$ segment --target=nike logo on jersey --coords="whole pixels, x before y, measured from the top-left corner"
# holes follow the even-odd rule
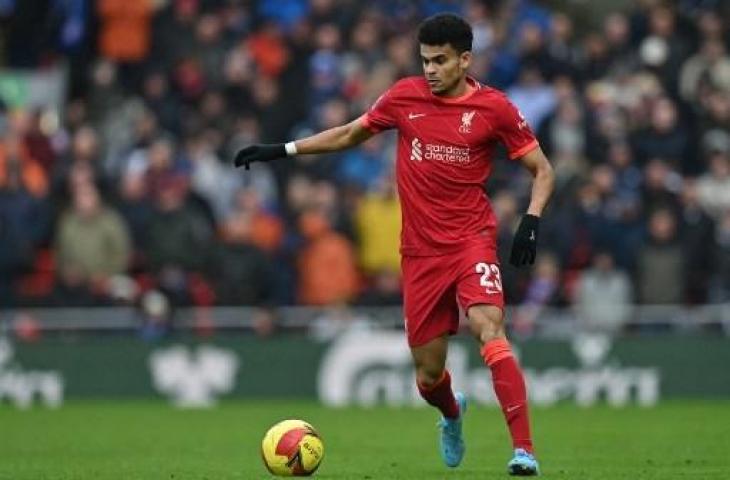
[[[409,119],[414,119],[420,117],[422,117],[426,115],[425,113],[409,113],[408,116]]]

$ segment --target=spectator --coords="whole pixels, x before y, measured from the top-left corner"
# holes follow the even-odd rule
[[[677,15],[672,6],[659,3],[651,8],[648,18],[649,34],[644,38],[639,47],[640,55],[644,64],[654,70],[669,94],[675,97],[678,91],[678,78],[681,65],[688,55],[689,51],[688,43],[679,32],[677,26]]]
[[[235,212],[232,216],[237,217],[243,214],[246,215],[250,224],[250,231],[247,238],[248,241],[257,248],[266,253],[272,255],[277,253],[282,245],[284,238],[284,226],[282,220],[274,213],[273,209],[267,209],[263,203],[261,197],[255,188],[250,187],[239,190],[236,194]]]
[[[133,152],[130,156],[123,175],[142,176],[145,180],[146,190],[151,193],[159,191],[159,184],[167,180],[168,178],[176,176],[182,179],[187,166],[185,160],[177,156],[176,150],[173,142],[170,138],[160,137],[152,140],[150,145],[139,149]]]
[[[615,195],[616,199],[621,205],[621,209],[624,217],[632,220],[638,217],[640,210],[641,188],[643,179],[642,173],[636,165],[634,161],[633,154],[629,146],[626,143],[619,142],[610,144],[608,154],[608,161],[615,175]]]
[[[573,79],[577,79],[577,66],[579,63],[579,52],[575,45],[574,30],[573,22],[569,15],[559,12],[552,15],[550,30],[550,36],[547,46],[547,53],[551,60],[550,68],[545,72],[551,79],[558,75],[565,75]]]
[[[191,165],[191,186],[193,191],[202,197],[211,208],[217,223],[222,223],[231,216],[234,208],[234,202],[236,191],[240,188],[242,181],[241,177],[230,175],[225,166],[215,154],[215,150],[211,148],[210,143],[201,135],[191,135],[185,145],[185,156]]]
[[[264,252],[251,243],[253,228],[251,216],[248,212],[240,212],[229,219],[225,225],[223,247],[216,249],[216,290],[219,304],[232,304],[255,305],[270,304],[274,297],[277,284],[274,265],[269,256]]]
[[[536,328],[537,320],[546,308],[559,306],[563,303],[561,287],[560,268],[556,257],[549,252],[545,252],[537,259],[534,272],[528,283],[523,300],[514,319],[514,332],[520,335],[530,335]]]
[[[679,122],[678,112],[675,104],[669,98],[661,98],[656,101],[652,108],[649,128],[637,131],[634,140],[638,160],[641,164],[645,164],[652,159],[658,158],[664,160],[675,169],[680,169],[685,172],[694,172],[694,167],[689,162],[688,156],[690,140],[686,130]]]
[[[401,224],[401,208],[391,180],[383,180],[379,191],[364,196],[356,208],[355,214],[359,243],[359,264],[366,273],[372,274],[383,271],[400,271],[400,265],[399,247]]]
[[[684,184],[681,197],[681,217],[680,232],[682,240],[682,257],[684,261],[684,270],[687,276],[685,298],[686,302],[693,305],[707,303],[711,276],[714,269],[715,253],[714,249],[707,246],[714,244],[715,234],[715,226],[712,218],[707,215],[700,204],[698,191],[696,182],[688,179]]]
[[[126,225],[118,214],[102,202],[97,191],[93,185],[81,185],[73,191],[72,208],[63,215],[59,222],[55,246],[58,268],[64,277],[75,276],[88,282],[91,288],[105,290],[109,277],[126,272],[130,258],[130,237]]]
[[[162,179],[158,187],[155,209],[149,222],[144,249],[147,267],[154,275],[162,290],[169,295],[176,304],[189,302],[190,274],[194,272],[204,272],[208,266],[212,247],[212,233],[208,222],[199,211],[186,202],[188,191],[185,179],[175,175]]]
[[[119,188],[117,204],[117,208],[125,220],[129,228],[134,247],[139,252],[146,242],[146,236],[153,212],[153,204],[148,198],[145,182],[142,175],[127,175],[122,178],[122,183]]]
[[[46,203],[30,194],[23,186],[20,172],[16,169],[11,169],[0,186],[0,303],[11,306],[14,302],[13,294],[14,290],[13,281],[15,277],[28,271],[33,263],[38,246],[46,239],[49,221]]]
[[[253,33],[247,40],[247,49],[262,75],[268,78],[274,79],[280,75],[283,71],[290,59],[290,56],[280,28],[276,23],[270,22],[266,22],[258,31]]]
[[[281,95],[280,88],[277,83],[264,77],[259,77],[253,81],[251,90],[253,103],[253,109],[259,121],[261,134],[261,141],[270,142],[276,141],[286,137],[294,122],[292,115],[292,110],[287,105]]]
[[[154,5],[152,0],[99,0],[96,4],[100,21],[99,36],[99,51],[105,58],[118,64],[121,69],[121,80],[127,89],[134,90],[138,88],[142,78],[142,62],[149,56],[151,45],[151,25]]]
[[[377,185],[382,182],[385,173],[387,168],[387,162],[384,157],[383,146],[383,140],[380,136],[376,136],[364,144],[362,148],[346,152],[339,164],[339,171],[338,180],[344,184],[353,186],[363,191],[371,191],[377,188]]]
[[[153,35],[154,57],[166,71],[172,68],[180,62],[184,56],[195,50],[195,22],[198,15],[200,2],[193,0],[174,0],[170,5],[156,20]]]
[[[678,201],[677,195],[681,188],[682,178],[677,172],[673,170],[662,159],[654,159],[649,162],[644,170],[644,182],[642,194],[642,202],[645,218],[655,210],[663,208],[677,209]]]
[[[90,182],[96,185],[103,193],[106,189],[105,175],[101,163],[101,149],[99,135],[90,125],[82,125],[73,133],[70,150],[56,164],[53,174],[52,183],[54,201],[59,205],[68,205],[71,200],[71,184],[78,175],[88,176]]]
[[[285,220],[289,230],[297,229],[297,223],[300,216],[310,204],[312,195],[314,188],[313,183],[310,178],[305,175],[297,174],[291,176],[287,182]]]
[[[633,300],[631,296],[632,288],[629,276],[623,271],[616,268],[613,257],[608,251],[596,252],[592,263],[592,267],[583,271],[578,281],[575,303],[575,307],[581,327],[590,330],[614,333],[619,332],[628,321],[631,313],[631,304]]]
[[[384,54],[378,45],[381,41],[382,31],[381,27],[375,19],[365,18],[356,24],[352,30],[350,38],[349,54],[345,54],[344,62],[361,62],[362,71],[367,71],[383,60]]]
[[[298,257],[298,264],[299,280],[298,289],[300,302],[306,305],[333,305],[348,302],[355,298],[359,287],[359,282],[356,268],[354,248],[345,237],[331,230],[325,215],[313,210],[303,212],[299,222],[300,230],[306,242]]]
[[[584,58],[581,65],[581,75],[584,80],[591,81],[600,79],[607,76],[611,65],[611,61],[609,47],[605,38],[596,32],[590,32],[583,40],[582,44],[583,54]]]
[[[50,138],[46,134],[42,125],[43,119],[43,112],[37,110],[32,113],[27,120],[27,130],[24,136],[24,144],[29,156],[35,159],[40,166],[44,169],[46,176],[50,176],[53,169],[56,158],[56,153],[53,148]]]
[[[353,213],[355,209],[355,204],[346,204],[342,196],[333,183],[328,181],[321,180],[314,183],[308,205],[327,217],[328,222],[331,227],[338,232],[346,236],[350,241],[354,241],[355,237],[355,231]]]
[[[150,26],[153,9],[153,0],[98,0],[98,11],[101,22],[99,43],[101,53],[108,59],[119,62],[138,62],[146,58],[150,49]]]
[[[521,50],[520,63],[524,66],[531,69],[536,69],[542,78],[551,81],[559,67],[555,58],[552,57],[547,47],[545,36],[540,26],[528,21],[522,28],[520,32],[520,46]],[[559,15],[553,16],[554,30],[553,32],[557,38],[568,36],[570,28],[562,19]]]
[[[543,121],[550,115],[556,106],[556,97],[553,87],[545,82],[542,74],[537,68],[530,66],[525,66],[520,74],[519,82],[514,86],[507,90],[507,94],[514,103],[521,111],[525,119],[533,130],[539,131]]]
[[[588,247],[607,248],[611,243],[611,221],[606,212],[605,205],[598,186],[591,182],[586,182],[579,187],[576,194],[578,203],[575,209],[575,223],[578,227],[578,239],[584,239],[588,243]]]
[[[709,171],[700,177],[697,182],[697,186],[700,203],[707,212],[716,219],[721,218],[730,208],[730,151],[715,150],[708,153]]]
[[[356,151],[356,150],[345,153],[338,153],[322,155],[306,156],[297,157],[295,161],[297,169],[305,173],[309,176],[313,178],[329,180],[333,180],[337,177],[337,173],[342,167],[343,157]],[[339,98],[332,98],[324,103],[316,110],[316,118],[311,124],[300,126],[302,133],[305,131],[312,131],[329,129],[347,123],[349,114],[346,102]]]
[[[317,28],[314,33],[315,50],[310,58],[310,82],[311,90],[309,94],[312,105],[319,105],[336,96],[342,83],[341,70],[342,57],[339,51],[341,46],[341,33],[339,28],[332,24],[326,24]]]
[[[145,119],[145,111],[142,102],[134,96],[126,96],[117,79],[117,69],[114,64],[103,59],[95,64],[92,70],[92,84],[88,97],[88,121],[98,129],[104,148],[103,155],[103,172],[118,175],[121,169],[118,164],[131,147],[135,147],[135,128],[140,123],[140,119]]]
[[[693,102],[697,100],[699,90],[704,84],[717,88],[726,92],[730,92],[730,58],[722,41],[718,39],[708,40],[701,46],[701,50],[686,61],[682,67],[680,78],[680,89],[683,99],[688,102]]]
[[[37,198],[45,197],[48,190],[48,178],[43,169],[34,158],[30,156],[27,150],[18,137],[11,134],[4,139],[0,144],[0,189],[17,180],[27,192]]]
[[[608,71],[612,76],[624,74],[630,71],[635,70],[639,67],[639,63],[634,46],[631,43],[631,29],[628,18],[622,13],[615,12],[606,17],[604,21],[603,30],[606,40],[608,49],[607,54],[609,67]]]
[[[162,128],[175,134],[180,134],[181,130],[181,117],[182,109],[180,103],[174,94],[170,89],[170,84],[169,79],[163,71],[153,71],[144,78],[143,83],[142,91],[147,108],[156,113],[158,119]]]
[[[648,221],[648,236],[647,241],[639,253],[637,273],[637,285],[640,303],[649,305],[664,304],[678,304],[682,302],[685,290],[684,282],[686,278],[681,248],[677,236],[677,220],[672,210],[666,209],[659,209],[650,215]]]
[[[547,118],[540,133],[541,143],[549,154],[555,167],[558,184],[565,184],[585,171],[586,161],[584,156],[587,138],[584,123],[584,115],[577,100],[573,98],[559,103],[554,114]]]
[[[202,72],[206,80],[206,84],[210,85],[213,88],[217,88],[222,85],[223,79],[223,66],[225,61],[226,51],[226,45],[222,40],[222,20],[217,14],[207,13],[201,16],[197,22],[195,32],[196,38],[194,54],[200,63]]]

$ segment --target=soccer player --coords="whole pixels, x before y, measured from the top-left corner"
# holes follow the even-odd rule
[[[473,38],[471,28],[460,16],[441,13],[425,20],[419,27],[418,37],[424,75],[401,79],[385,92],[364,115],[351,122],[291,143],[250,145],[237,153],[234,165],[248,168],[251,162],[269,161],[287,156],[333,152],[350,148],[387,129],[398,129],[396,173],[403,214],[401,243],[405,328],[415,367],[418,390],[426,402],[441,410],[440,447],[442,458],[450,468],[460,464],[465,449],[460,426],[467,407],[464,394],[452,392],[450,373],[445,368],[448,336],[458,331],[459,305],[466,314],[470,328],[481,344],[481,356],[491,370],[493,385],[512,438],[514,454],[507,467],[511,475],[536,475],[540,472],[533,451],[524,378],[505,335],[502,284],[496,246],[497,226],[484,186],[492,168],[493,149],[498,142],[505,146],[510,159],[520,161],[534,177],[530,204],[515,234],[509,262],[516,266],[532,264],[535,260],[539,220],[554,187],[554,172],[524,118],[503,93],[483,85],[468,76]]]

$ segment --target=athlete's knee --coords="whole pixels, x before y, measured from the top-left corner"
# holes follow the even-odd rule
[[[436,353],[425,355],[421,354],[415,359],[416,379],[420,387],[428,388],[438,383],[442,378],[445,367],[445,356]]]
[[[439,382],[442,377],[444,372],[447,353],[448,339],[445,335],[434,339],[423,345],[412,347],[411,351],[413,358],[416,371],[416,381],[423,387],[427,388]]]
[[[504,315],[501,308],[491,305],[475,305],[470,307],[467,313],[470,327],[472,332],[482,344],[486,343],[497,338],[505,338],[504,321]]]
[[[445,367],[443,365],[433,364],[416,366],[416,379],[419,386],[428,388],[438,383],[443,376]]]

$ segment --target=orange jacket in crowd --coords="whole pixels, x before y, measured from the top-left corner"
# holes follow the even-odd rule
[[[359,282],[354,249],[346,237],[330,229],[326,221],[317,214],[305,214],[300,224],[304,224],[303,235],[310,240],[300,253],[298,260],[299,272],[299,301],[305,304],[314,305],[332,305],[352,300],[358,292]]]
[[[20,173],[20,182],[30,194],[36,197],[43,197],[47,193],[48,187],[48,180],[44,171],[40,164],[31,157],[22,145],[18,145],[18,157]],[[11,165],[10,164],[10,157],[7,146],[0,140],[0,189],[5,188],[8,184]]]
[[[125,62],[135,62],[145,59],[149,52],[151,41],[151,23],[153,11],[153,0],[98,0],[98,12],[101,19],[100,36],[100,51],[108,59]]]

